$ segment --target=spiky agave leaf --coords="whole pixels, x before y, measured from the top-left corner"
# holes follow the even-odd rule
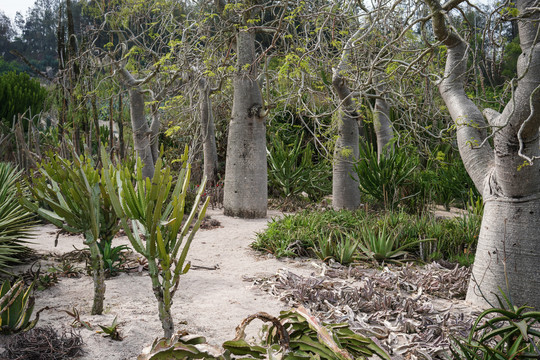
[[[17,262],[20,254],[26,250],[24,243],[32,237],[32,230],[35,223],[34,216],[19,203],[17,192],[21,196],[25,196],[26,190],[23,186],[17,186],[21,179],[21,172],[16,171],[9,163],[0,163],[0,272],[7,273],[6,269],[9,267],[10,263]]]

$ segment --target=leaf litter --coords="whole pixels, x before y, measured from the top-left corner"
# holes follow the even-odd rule
[[[449,269],[437,263],[433,263],[423,266],[408,264],[404,266],[386,265],[381,271],[357,266],[346,267],[336,263],[313,263],[318,270],[318,275],[302,276],[283,269],[270,278],[255,280],[254,284],[292,307],[304,306],[324,322],[342,323],[347,322],[352,330],[375,339],[394,359],[445,359],[450,345],[450,336],[466,336],[480,311],[471,307],[463,302],[470,277],[470,268],[457,266]]]

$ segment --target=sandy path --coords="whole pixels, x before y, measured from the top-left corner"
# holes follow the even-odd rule
[[[260,310],[277,316],[284,307],[277,299],[253,287],[251,282],[245,279],[271,276],[280,268],[288,268],[299,274],[310,274],[314,268],[306,263],[288,260],[279,261],[273,258],[259,255],[249,247],[256,233],[264,229],[269,219],[280,213],[270,212],[267,219],[245,220],[227,217],[219,211],[208,211],[211,217],[221,222],[222,227],[209,230],[200,230],[196,236],[188,257],[194,265],[209,267],[218,266],[217,270],[194,269],[180,279],[180,287],[174,299],[172,311],[176,329],[186,329],[191,333],[205,336],[210,344],[219,346],[222,342],[233,338],[235,327],[247,316]],[[121,342],[113,341],[97,333],[83,328],[80,332],[84,339],[86,353],[83,359],[133,359],[156,338],[163,334],[158,317],[156,300],[152,292],[149,275],[145,274],[122,274],[106,281],[105,315],[91,317],[90,312],[93,291],[91,277],[85,276],[78,279],[63,278],[56,286],[37,293],[36,309],[46,306],[69,310],[75,306],[81,313],[81,319],[93,325],[110,325],[116,315],[124,338]],[[55,229],[52,225],[41,228],[37,243],[30,246],[42,253],[64,253],[73,250],[72,245],[82,248],[82,238],[75,236],[60,236],[58,247],[54,248]],[[51,325],[58,328],[69,328],[73,319],[63,312],[49,310],[43,312],[38,326]],[[127,243],[127,239],[115,239],[116,244]],[[252,325],[257,329],[261,323]]]

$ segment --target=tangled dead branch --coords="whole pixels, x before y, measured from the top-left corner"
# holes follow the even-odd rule
[[[72,359],[83,354],[82,349],[83,341],[81,336],[73,331],[63,333],[59,335],[52,327],[43,327],[41,328],[35,328],[27,332],[23,332],[6,338],[5,352],[0,355],[0,359],[23,360],[55,360]]]

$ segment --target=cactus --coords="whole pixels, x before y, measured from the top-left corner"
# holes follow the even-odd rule
[[[170,311],[174,295],[178,288],[180,277],[189,270],[190,262],[186,263],[186,257],[195,234],[199,228],[209,203],[208,197],[199,212],[198,206],[205,187],[206,179],[201,184],[192,209],[184,223],[185,200],[190,179],[190,167],[187,163],[188,150],[186,149],[182,158],[183,164],[181,172],[173,187],[173,182],[170,167],[164,166],[160,158],[156,163],[153,179],[143,177],[142,172],[143,165],[139,157],[136,164],[135,178],[133,178],[132,170],[127,167],[115,169],[108,158],[105,148],[102,146],[102,158],[104,165],[102,177],[105,181],[111,202],[134,249],[147,259],[154,293],[158,302],[159,315],[166,339],[174,334],[174,325]],[[141,239],[141,233],[146,238],[146,244]],[[116,179],[118,186],[114,186],[113,179]],[[127,221],[131,221],[132,232]]]

